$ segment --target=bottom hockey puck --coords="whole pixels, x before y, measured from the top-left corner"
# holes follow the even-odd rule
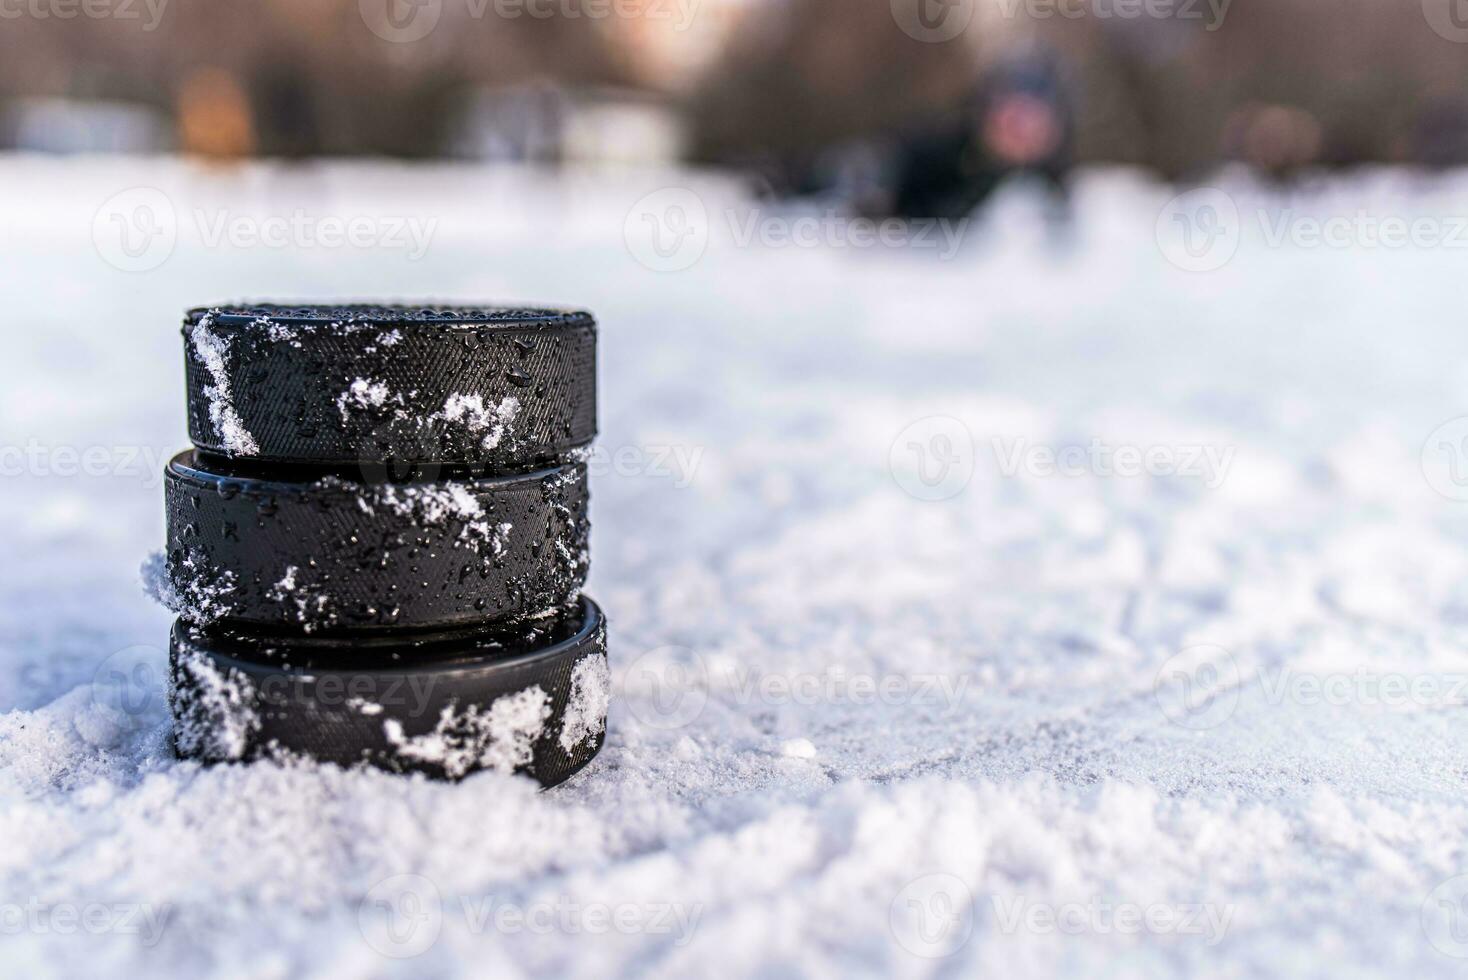
[[[396,772],[416,772],[454,780],[482,770],[525,773],[548,787],[564,781],[590,762],[602,746],[610,688],[604,617],[597,605],[584,597],[572,613],[543,621],[532,630],[508,628],[426,634],[410,639],[384,637],[355,640],[286,636],[178,621],[173,628],[170,663],[170,701],[175,721],[174,746],[179,757],[209,762],[299,757],[346,766],[368,765]]]

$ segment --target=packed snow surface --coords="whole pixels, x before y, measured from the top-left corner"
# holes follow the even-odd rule
[[[1468,502],[1467,344],[1456,238],[1375,245],[1357,223],[1322,245],[1307,222],[1468,215],[1468,177],[1366,173],[1283,192],[1219,177],[1243,230],[1227,262],[1167,242],[1169,189],[1123,171],[1082,176],[1070,224],[1048,224],[1039,199],[1014,188],[964,230],[960,249],[765,233],[820,213],[754,205],[728,183],[692,174],[599,176],[387,166],[197,169],[162,160],[0,159],[0,268],[9,325],[0,371],[0,501],[8,556],[0,570],[0,928],[6,972],[19,976],[734,976],[1450,976],[1468,964]],[[506,301],[589,307],[601,320],[601,431],[593,470],[592,594],[610,616],[611,678],[581,677],[577,710],[592,716],[610,690],[609,736],[598,760],[557,790],[491,771],[454,784],[296,764],[198,766],[173,760],[165,695],[167,613],[141,595],[136,568],[162,541],[161,466],[185,444],[179,318],[187,307],[244,298]],[[200,228],[297,212],[320,221],[407,215],[438,224],[421,259],[390,247],[209,247]],[[639,239],[667,201],[708,237]],[[539,708],[530,702],[485,726],[537,731]],[[492,439],[513,410],[460,406]],[[215,383],[219,425],[231,432],[230,392]],[[447,738],[413,749],[450,755],[464,747]]]

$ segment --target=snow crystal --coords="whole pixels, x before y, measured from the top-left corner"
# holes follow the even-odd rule
[[[227,597],[236,590],[237,580],[233,571],[213,567],[192,551],[182,554],[175,566],[161,550],[149,554],[141,565],[140,576],[145,594],[170,611],[195,624],[207,624],[228,615],[234,607]]]
[[[788,757],[804,759],[814,759],[818,753],[816,747],[809,739],[801,738],[784,740],[781,745],[781,753]]]
[[[351,697],[346,702],[347,707],[358,712],[364,716],[371,717],[379,715],[383,712],[384,708],[380,703],[371,702],[359,697]]]
[[[537,684],[516,694],[498,697],[486,711],[471,703],[460,710],[453,703],[442,709],[438,723],[431,733],[408,737],[397,719],[384,720],[384,733],[388,741],[403,758],[440,765],[450,778],[459,778],[482,767],[505,774],[531,762],[534,741],[539,738],[550,714],[549,695]]]
[[[611,677],[606,657],[599,653],[585,656],[574,666],[571,677],[571,688],[559,738],[560,747],[569,753],[585,740],[599,737],[604,732],[611,693]]]
[[[284,576],[274,584],[272,591],[272,597],[279,601],[288,593],[293,592],[296,588],[296,575],[299,570],[297,566],[289,566]]]
[[[204,388],[204,392],[209,401],[210,418],[225,449],[234,455],[243,456],[256,455],[259,450],[258,444],[245,427],[235,408],[227,364],[229,353],[229,342],[210,331],[212,320],[207,314],[192,328],[191,339],[197,356],[209,372],[213,384]]]
[[[358,378],[351,382],[347,390],[341,393],[335,401],[343,422],[349,421],[351,410],[356,409],[380,408],[387,403],[392,393],[384,383],[362,378]]]
[[[332,600],[330,595],[318,593],[313,589],[307,589],[296,581],[300,570],[297,566],[288,566],[283,577],[272,585],[266,594],[270,600],[293,607],[295,621],[302,624],[307,632],[314,632],[318,627],[320,621],[326,618]]]
[[[254,705],[254,689],[248,678],[236,671],[222,667],[205,654],[186,646],[178,653],[178,665],[188,676],[180,683],[176,695],[184,704],[175,733],[180,752],[188,756],[214,761],[240,760],[248,749],[251,735],[260,728],[260,719]]]
[[[446,481],[440,484],[402,487],[392,486],[377,488],[379,500],[401,516],[414,518],[428,524],[440,524],[450,519],[468,521],[481,516],[484,510],[478,499],[468,487],[461,483]]]
[[[471,432],[476,434],[487,431],[480,445],[486,452],[499,446],[520,409],[520,401],[514,397],[507,397],[497,404],[486,406],[481,395],[467,395],[455,393],[447,399],[439,416],[446,421],[462,424]]]
[[[260,317],[252,321],[252,326],[263,330],[270,341],[278,343],[290,343],[294,346],[299,347],[299,331],[290,325],[281,323],[267,317]]]

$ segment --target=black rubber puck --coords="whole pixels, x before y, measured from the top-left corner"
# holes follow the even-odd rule
[[[261,477],[258,465],[246,470],[187,451],[172,459],[164,474],[167,535],[165,598],[183,618],[200,623],[222,620],[319,632],[477,627],[493,621],[525,621],[574,604],[586,577],[589,527],[585,465],[573,463],[508,477],[477,477],[394,484],[363,483],[334,476],[306,480]]]
[[[513,472],[553,462],[590,443],[596,432],[596,326],[591,314],[571,311],[458,307],[239,305],[191,310],[184,321],[189,431],[194,446],[219,455],[270,462],[332,465],[418,463],[478,466],[483,473]]]
[[[350,641],[280,636],[177,622],[171,635],[170,702],[175,720],[174,747],[179,757],[210,762],[299,757],[346,766],[368,765],[396,772],[416,772],[454,780],[481,770],[527,773],[547,787],[562,782],[590,762],[603,743],[610,689],[604,616],[594,603],[584,597],[573,610],[527,631],[497,630],[419,637],[411,641],[382,638]]]

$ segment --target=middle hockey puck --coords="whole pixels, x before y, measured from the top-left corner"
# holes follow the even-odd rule
[[[364,483],[336,476],[301,479],[265,477],[258,466],[245,469],[201,453],[185,452],[174,458],[166,469],[167,585],[178,613],[194,623],[229,621],[326,633],[344,630],[441,629],[525,620],[552,614],[575,603],[586,577],[589,527],[585,465],[573,462],[516,476],[445,479],[398,484]]]

